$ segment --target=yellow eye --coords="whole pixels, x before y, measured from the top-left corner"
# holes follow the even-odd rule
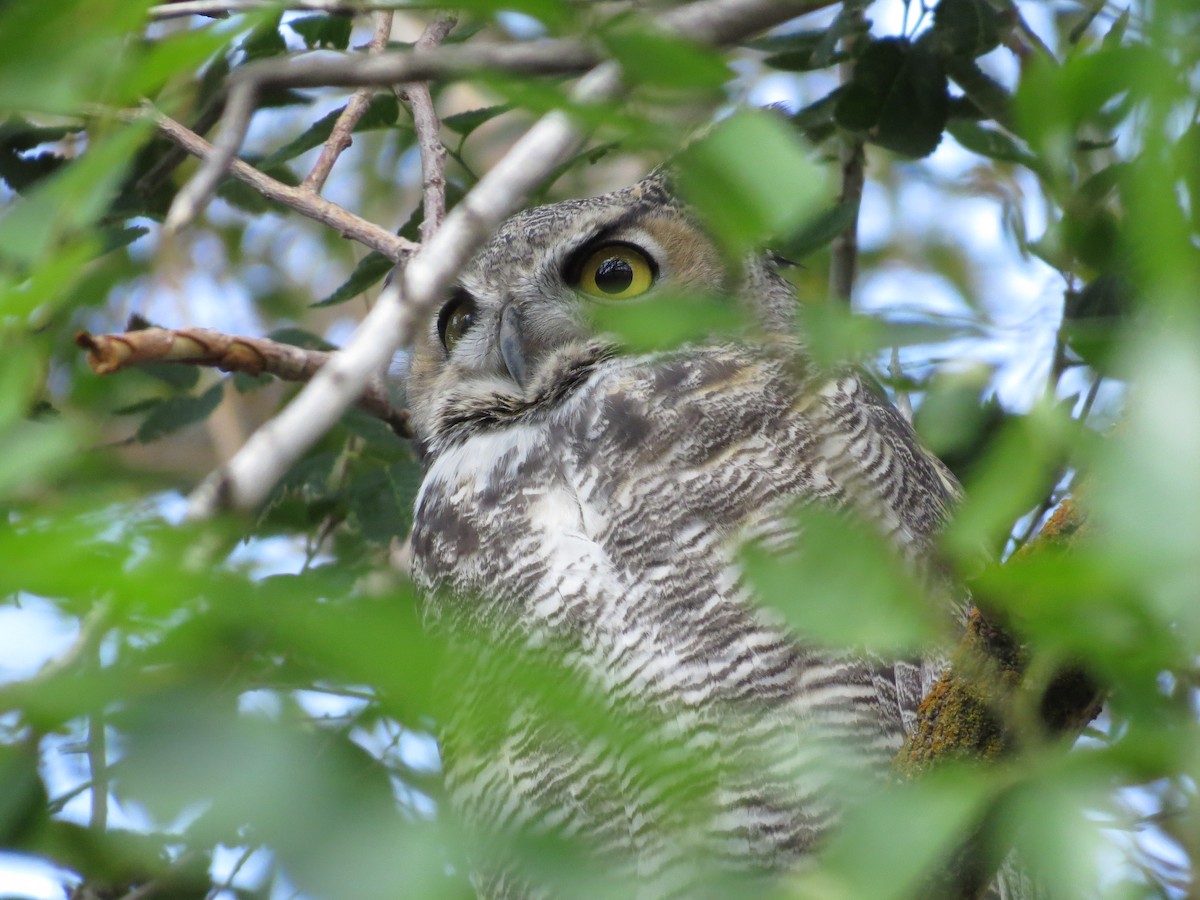
[[[475,304],[471,297],[464,292],[460,292],[446,303],[439,314],[437,326],[440,339],[447,352],[451,350],[473,325],[476,309]]]
[[[629,299],[645,293],[653,284],[656,274],[652,261],[641,251],[632,245],[620,243],[611,243],[601,247],[588,256],[579,271],[578,285],[581,290],[596,297],[611,299]]]

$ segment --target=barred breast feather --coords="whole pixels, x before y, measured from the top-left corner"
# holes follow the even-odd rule
[[[442,739],[450,801],[473,826],[486,833],[563,838],[642,897],[713,892],[724,877],[757,877],[801,863],[838,819],[849,782],[860,787],[883,774],[930,679],[930,665],[842,657],[808,646],[757,607],[736,565],[738,547],[747,537],[779,544],[792,539],[788,510],[799,501],[863,510],[919,566],[956,490],[952,477],[917,442],[905,420],[851,371],[816,378],[785,347],[704,346],[651,356],[617,357],[593,343],[562,352],[536,385],[467,384],[437,401],[413,534],[414,578],[427,595],[429,621],[455,635],[458,708]],[[541,877],[507,864],[501,851],[481,868],[480,892],[496,897],[553,893]],[[563,695],[594,716],[564,714]],[[506,676],[526,679],[522,689],[504,688]]]

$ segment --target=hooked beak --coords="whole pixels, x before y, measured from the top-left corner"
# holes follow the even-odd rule
[[[515,303],[509,303],[504,308],[501,315],[498,341],[502,360],[508,372],[519,387],[525,388],[529,374],[525,352],[521,313]]]

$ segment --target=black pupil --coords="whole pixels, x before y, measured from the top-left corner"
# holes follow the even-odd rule
[[[473,326],[474,321],[475,305],[469,297],[459,296],[445,306],[439,318],[438,329],[443,345],[448,350]]]
[[[631,265],[625,260],[618,257],[609,257],[602,262],[595,273],[595,284],[602,291],[609,294],[618,294],[629,288],[633,281],[634,274]]]
[[[469,307],[464,305],[455,310],[451,315],[449,320],[447,332],[451,339],[456,339],[462,336],[473,324],[473,312]]]

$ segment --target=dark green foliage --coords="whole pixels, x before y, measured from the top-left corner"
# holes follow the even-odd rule
[[[512,109],[510,104],[500,104],[493,106],[485,107],[447,116],[442,121],[443,126],[458,134],[465,139],[477,128],[496,117]]]
[[[330,15],[326,16],[305,16],[288,19],[287,27],[302,37],[308,49],[324,48],[345,50],[349,45],[353,23],[353,17],[346,15]]]
[[[345,107],[327,113],[297,137],[275,151],[257,164],[260,168],[267,170],[280,165],[309,150],[322,144],[329,136],[335,123]],[[396,123],[399,112],[399,104],[393,92],[380,92],[372,97],[364,114],[355,127],[355,133],[390,127]]]
[[[314,307],[334,306],[351,300],[362,295],[365,291],[385,278],[395,267],[395,262],[377,251],[372,251],[363,257],[356,266],[348,279],[327,297],[313,304]]]
[[[1030,662],[1017,693],[992,697],[1015,756],[987,766],[950,766],[872,797],[788,890],[809,897],[919,898],[966,833],[977,833],[984,862],[1017,845],[1058,897],[1160,897],[1174,874],[1164,862],[1146,864],[1136,834],[1150,834],[1186,856],[1197,847],[1195,662],[1200,656],[1200,437],[1200,132],[1194,94],[1200,20],[1191,2],[1067,5],[1044,37],[1059,57],[1046,60],[1014,17],[1029,5],[977,0],[911,4],[903,35],[866,22],[864,1],[749,42],[746,54],[773,71],[799,74],[806,105],[793,115],[741,110],[701,129],[746,83],[731,81],[730,55],[661,36],[639,7],[610,22],[594,4],[528,0],[515,5],[553,36],[586,36],[623,66],[628,93],[612,104],[570,105],[563,80],[481,72],[463,111],[444,118],[451,208],[501,150],[491,141],[532,114],[562,107],[593,132],[590,143],[559,166],[534,200],[592,190],[593,165],[630,150],[651,164],[673,155],[679,187],[734,261],[764,244],[792,262],[814,372],[905,354],[882,384],[914,400],[916,427],[968,491],[939,549],[941,568],[1010,629]],[[218,376],[166,362],[98,378],[71,342],[76,330],[117,331],[131,310],[181,310],[175,291],[201,266],[218,285],[244,281],[267,336],[305,348],[332,349],[319,335],[358,306],[312,313],[311,273],[340,286],[314,306],[341,305],[382,281],[393,264],[376,252],[355,261],[344,242],[227,178],[217,209],[171,241],[156,226],[196,162],[129,114],[143,99],[212,140],[233,74],[298,47],[346,50],[368,19],[261,11],[146,30],[147,1],[21,0],[0,5],[0,604],[5,629],[36,615],[65,636],[50,667],[0,681],[0,846],[52,862],[116,896],[204,897],[214,887],[216,847],[259,849],[263,880],[235,882],[235,895],[265,899],[289,883],[313,898],[468,897],[466,840],[441,803],[439,774],[404,743],[425,740],[451,712],[455,684],[434,686],[459,651],[422,626],[420,600],[389,561],[409,530],[421,465],[384,423],[353,409],[288,471],[255,517],[182,524],[163,515],[216,464],[209,445],[241,437],[291,391],[268,376]],[[792,559],[747,550],[747,570],[773,607],[818,641],[882,652],[921,650],[949,628],[871,530],[814,508],[797,514],[805,539]],[[1038,343],[998,313],[1025,298],[997,297],[996,277],[957,235],[915,235],[901,188],[920,179],[941,200],[994,198],[1048,305],[1039,339],[1054,344],[1044,398],[1017,410],[997,399],[995,372],[944,358],[972,338]],[[830,242],[854,224],[858,204],[838,197],[840,150],[856,138],[867,142],[866,174],[893,228],[858,257],[862,275],[933,274],[963,301],[961,314],[860,315],[826,301]],[[406,107],[381,89],[355,131],[356,152],[343,157],[355,211],[416,241],[423,215],[414,185],[389,183],[415,141]],[[514,678],[470,727],[491,729],[512,705],[536,696],[575,734],[633,740],[661,722],[614,711],[552,663],[491,649]],[[671,296],[602,309],[597,322],[639,352],[746,330],[745,316],[724,296]],[[307,108],[324,93],[272,86],[261,93],[247,160],[289,185],[304,178],[296,158],[325,141],[340,110],[318,118]],[[1112,699],[1086,745],[1072,749],[1038,724],[1042,700],[1065,671],[1101,685]],[[574,895],[626,894],[575,845],[515,835],[511,849]],[[77,824],[91,792],[88,769],[107,781],[110,798],[151,815],[144,832]],[[1076,484],[1088,524],[1035,541],[1002,563],[1039,515]],[[647,753],[646,767],[688,767],[681,811],[700,800],[715,761]],[[922,163],[891,164],[934,152],[946,131],[977,159],[951,180]],[[463,46],[497,37],[495,4],[475,3],[450,38]],[[987,57],[1025,47],[1015,83],[997,81]],[[1047,226],[1026,236],[1020,194],[1038,194]],[[247,238],[249,218],[270,209],[270,234]],[[1130,789],[1153,813],[1141,819],[1124,803]],[[85,749],[103,731],[108,765]],[[714,894],[748,895],[749,887],[714,883]],[[440,109],[461,101],[434,85]]]
[[[947,82],[943,63],[939,56],[922,43],[913,44],[902,39],[886,38],[870,43],[856,61],[853,78],[838,98],[835,114],[838,124],[850,131],[864,133],[875,143],[901,154],[916,157],[928,155],[937,147],[947,120],[948,108]]]
[[[139,441],[148,443],[187,426],[200,422],[207,418],[220,402],[224,385],[219,383],[212,386],[199,396],[181,395],[170,397],[155,406],[139,426],[136,436]]]

